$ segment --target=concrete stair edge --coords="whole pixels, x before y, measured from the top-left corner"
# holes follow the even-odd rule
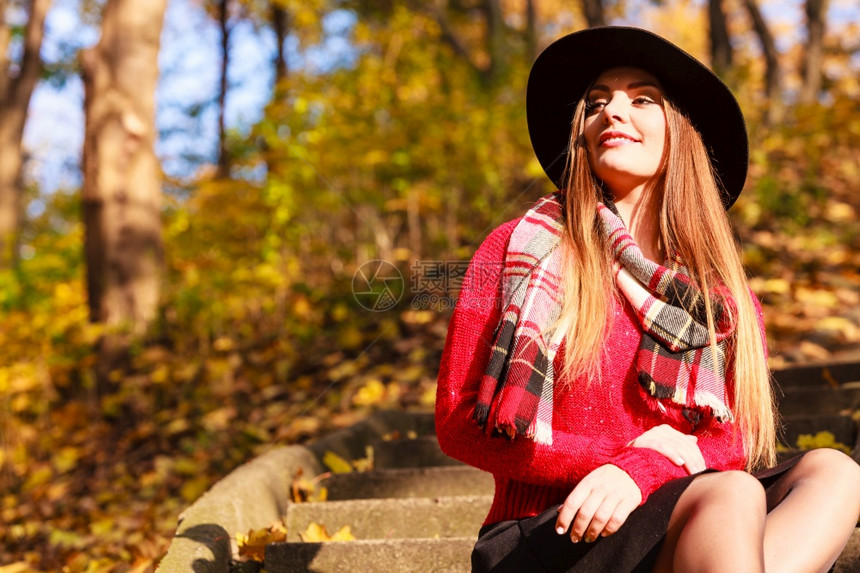
[[[460,495],[491,495],[494,490],[494,481],[492,475],[476,468],[462,464],[448,466],[416,467],[335,474],[322,481],[321,485],[327,488],[327,500],[332,501],[364,499],[455,496]]]
[[[355,571],[357,562],[372,567],[368,570],[386,571],[390,573],[406,573],[431,571],[470,572],[469,556],[475,541],[475,536],[443,539],[426,539],[362,540],[331,543],[275,543],[267,546],[264,567],[268,573],[282,573],[286,571],[312,571],[330,573],[350,572]],[[860,568],[860,528],[856,528],[849,539],[845,548],[832,569],[832,573],[856,573]]]
[[[329,573],[352,572],[357,570],[372,571],[385,571],[393,573],[423,573],[428,572],[467,573],[471,570],[470,555],[477,536],[439,539],[426,538],[414,539],[362,540],[343,542],[315,543],[282,543],[270,544],[266,549],[264,568],[268,573],[282,573],[288,571],[312,571]]]
[[[310,444],[280,446],[236,468],[215,484],[179,515],[177,529],[166,552],[155,570],[159,573],[210,572],[229,573],[231,561],[238,556],[236,533],[267,527],[284,517],[291,502],[289,489],[291,478],[300,469],[308,476],[316,476],[326,471],[321,461],[326,451],[332,451],[348,459],[364,457],[364,445],[380,439],[386,434],[397,431],[404,435],[410,432],[425,434],[435,431],[432,412],[408,412],[397,410],[382,410],[374,413],[364,420],[349,427],[329,434]]]
[[[790,366],[773,370],[772,377],[778,386],[784,388],[792,386],[813,386],[841,384],[860,381],[860,361],[854,360],[845,360],[836,362],[827,362]]]
[[[443,538],[476,535],[488,512],[493,499],[493,495],[471,495],[465,496],[365,499],[292,504],[288,509],[285,522],[288,542],[300,542],[302,533],[313,523],[324,526],[329,534],[333,534],[345,526],[349,526],[353,535],[358,539]]]
[[[781,392],[776,395],[776,399],[780,413],[785,416],[804,414],[835,414],[860,408],[860,385],[851,384],[835,388],[824,386],[815,387],[811,386],[795,386],[783,388]]]
[[[180,514],[176,532],[166,554],[157,567],[158,572],[200,571],[228,572],[230,560],[237,552],[236,533],[270,526],[284,515],[289,501],[290,477],[301,469],[306,475],[317,475],[321,470],[319,462],[309,449],[303,446],[293,445],[276,448],[235,469],[209,489],[206,493]]]

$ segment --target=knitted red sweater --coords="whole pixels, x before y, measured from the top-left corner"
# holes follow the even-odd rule
[[[510,439],[489,436],[471,420],[480,381],[489,359],[494,330],[500,319],[501,273],[508,241],[518,220],[499,226],[483,243],[473,258],[450,323],[439,374],[436,407],[436,432],[442,449],[447,455],[494,474],[496,495],[484,524],[536,515],[554,504],[562,503],[579,480],[599,466],[610,463],[626,471],[641,489],[643,501],[666,481],[686,475],[685,471],[654,450],[626,446],[649,428],[665,423],[688,434],[692,430],[679,409],[667,404],[665,412],[654,406],[638,383],[633,360],[642,334],[631,305],[616,302],[602,366],[602,382],[595,382],[587,390],[583,381],[555,387],[552,445],[543,445],[522,437]],[[746,461],[741,437],[733,425],[704,420],[695,429],[699,446],[709,469],[743,469]],[[555,371],[561,372],[557,361]]]

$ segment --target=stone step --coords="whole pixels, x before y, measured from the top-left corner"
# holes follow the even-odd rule
[[[420,436],[413,438],[404,438],[389,440],[377,440],[372,443],[374,455],[374,466],[379,469],[448,466],[464,464],[447,456],[441,451],[435,434]]]
[[[302,571],[312,571],[320,573],[351,573],[355,571],[384,571],[388,573],[419,573],[432,572],[467,573],[470,569],[470,554],[475,541],[475,536],[441,539],[426,539],[359,540],[347,542],[313,543],[273,543],[266,547],[264,569],[269,573],[280,573]],[[853,534],[833,568],[832,573],[855,573],[860,570],[860,527]]]
[[[388,573],[425,573],[430,572],[467,573],[471,570],[470,557],[477,535],[472,536],[438,539],[428,539],[359,540],[346,542],[314,543],[280,543],[270,544],[266,547],[264,569],[269,573],[309,571],[331,573],[352,573],[358,571],[384,571]]]
[[[837,388],[821,387],[806,387],[796,386],[783,388],[784,396],[778,390],[776,397],[779,410],[783,416],[790,416],[804,414],[832,414],[847,413],[860,408],[860,382],[849,382]]]
[[[792,386],[831,386],[860,381],[860,362],[854,361],[849,362],[799,366],[776,370],[772,372],[773,378],[781,388],[786,388]]]
[[[300,541],[300,536],[311,523],[324,526],[329,534],[333,534],[348,525],[356,539],[433,538],[476,536],[489,510],[492,500],[492,495],[458,496],[431,498],[370,499],[302,503],[289,505],[286,516],[287,542]]]
[[[850,415],[840,414],[824,414],[820,415],[793,415],[784,417],[785,428],[782,438],[782,442],[789,447],[796,447],[799,435],[804,434],[814,435],[821,431],[829,431],[834,435],[835,441],[853,448],[857,442],[857,424]]]
[[[466,465],[427,467],[381,470],[335,474],[320,483],[327,489],[329,501],[356,499],[432,497],[476,495],[492,495],[494,490],[494,481],[491,474]]]

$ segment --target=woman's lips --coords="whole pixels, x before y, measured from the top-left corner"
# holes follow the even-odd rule
[[[622,146],[638,142],[638,140],[627,134],[616,131],[612,131],[601,134],[599,141],[600,146],[607,147],[615,147]]]

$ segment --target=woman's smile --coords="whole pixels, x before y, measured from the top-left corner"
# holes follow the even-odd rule
[[[625,133],[613,130],[609,130],[601,134],[599,140],[599,145],[602,147],[616,147],[639,142],[639,140]]]

